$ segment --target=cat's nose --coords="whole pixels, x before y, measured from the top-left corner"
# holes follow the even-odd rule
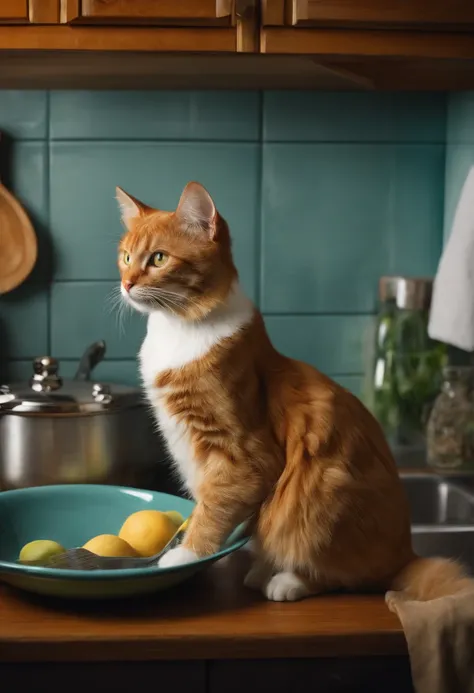
[[[122,284],[124,288],[129,293],[134,284],[132,281],[128,280],[123,280]]]

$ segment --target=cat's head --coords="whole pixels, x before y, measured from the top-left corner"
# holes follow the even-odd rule
[[[217,211],[212,199],[203,186],[192,181],[184,189],[175,212],[167,212],[151,208],[117,187],[117,195],[123,222],[126,230],[119,244],[118,266],[121,274],[121,292],[125,300],[139,312],[167,311],[189,319],[200,319],[225,300],[237,276],[237,272],[232,260],[230,236],[227,224]]]

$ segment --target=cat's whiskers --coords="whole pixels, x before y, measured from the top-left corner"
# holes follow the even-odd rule
[[[190,295],[185,295],[172,291],[167,290],[160,287],[149,287],[153,290],[159,293],[163,298],[163,292],[168,296],[169,294],[169,300],[173,299],[179,308],[183,310],[190,307],[196,307],[200,310],[201,302],[197,298]],[[193,319],[197,322],[201,322],[203,316],[199,315]],[[221,300],[219,303],[223,303]]]
[[[149,297],[153,300],[158,299],[156,300],[162,301],[179,308],[183,308],[185,304],[165,295],[153,294],[149,294]]]
[[[142,300],[148,302],[152,302],[156,303],[161,307],[169,309],[173,314],[177,315],[186,305],[186,298],[173,292],[166,292],[166,290],[159,289],[156,287],[148,287],[144,288],[138,287],[136,291],[136,296],[137,300]]]
[[[167,297],[161,296],[161,297],[153,299],[160,303],[163,307],[167,309],[174,315],[179,315],[179,313],[174,309],[173,305],[173,304]],[[179,308],[182,307],[175,304],[174,305],[174,306]]]
[[[153,291],[158,292],[161,294],[168,295],[172,297],[174,297],[178,299],[184,300],[188,299],[186,298],[188,297],[175,291],[168,290],[161,287],[150,287]]]
[[[106,297],[105,300],[105,304],[106,308],[109,313],[115,313],[120,311],[123,302],[123,298],[120,291],[120,287],[114,287]]]
[[[189,299],[183,295],[176,292],[161,288],[162,287],[156,287],[150,286],[152,287],[146,287],[146,290],[150,293],[160,296],[168,296],[184,303]]]
[[[132,307],[124,300],[122,300],[119,306],[118,311],[118,319],[119,333],[122,337],[125,333],[125,318],[127,314],[132,312]]]
[[[150,287],[143,288],[139,287],[136,290],[134,298],[137,302],[142,302],[150,304],[154,304],[161,308],[169,309],[173,314],[177,314],[168,298],[162,295],[158,295],[156,292],[150,291]]]
[[[120,285],[113,288],[105,300],[105,304],[108,312],[116,314],[116,317],[119,334],[121,337],[125,332],[125,319],[127,312],[132,312],[132,308],[126,301],[122,295]]]
[[[152,290],[161,294],[165,294],[186,302],[190,301],[195,303],[198,302],[196,298],[188,294],[184,294],[161,287],[151,286],[147,288]]]

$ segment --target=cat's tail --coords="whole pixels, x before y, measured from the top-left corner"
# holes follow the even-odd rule
[[[390,589],[403,593],[404,598],[419,601],[427,601],[446,596],[451,596],[469,589],[474,589],[474,580],[470,578],[462,564],[446,558],[428,558],[414,557],[391,581]]]

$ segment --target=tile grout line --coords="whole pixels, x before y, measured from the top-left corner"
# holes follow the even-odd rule
[[[45,165],[45,200],[47,224],[48,233],[50,234],[51,222],[51,196],[50,173],[50,137],[51,133],[50,120],[50,90],[46,90],[46,149],[44,165]],[[47,329],[47,349],[48,355],[51,355],[52,347],[52,304],[53,268],[53,252],[51,248],[51,254],[49,260],[47,291],[47,309],[46,313]]]
[[[259,91],[258,114],[259,119],[258,126],[258,134],[259,144],[257,165],[258,169],[257,190],[257,216],[255,246],[256,260],[255,267],[256,279],[255,292],[258,308],[262,310],[263,287],[264,273],[263,246],[263,129],[264,109],[265,105],[264,100],[264,90]]]
[[[352,310],[348,309],[341,311],[336,310],[308,311],[286,310],[275,311],[262,309],[261,311],[264,318],[295,318],[299,319],[312,318],[334,318],[338,319],[359,318],[373,318],[374,312],[370,310]],[[69,286],[74,285],[95,287],[93,286],[115,285],[116,280],[99,280],[87,279],[85,280],[58,280],[53,283],[57,286]]]
[[[51,143],[76,145],[87,144],[116,144],[121,145],[142,144],[146,145],[161,144],[168,144],[174,146],[194,144],[209,145],[217,144],[234,146],[249,145],[258,145],[262,142],[258,139],[243,140],[231,139],[217,139],[213,140],[207,139],[181,139],[183,140],[154,138],[146,139],[137,139],[97,137],[95,138],[55,138],[51,138]],[[394,146],[417,147],[445,146],[446,142],[438,141],[416,141],[374,140],[356,139],[352,140],[334,139],[313,139],[301,140],[281,139],[277,140],[269,139],[264,143],[274,145],[299,145],[322,146],[326,145],[339,146]],[[21,141],[25,142],[37,142],[43,140],[30,138]],[[466,143],[454,143],[460,146],[472,144],[470,141]]]
[[[439,258],[443,251],[445,243],[445,226],[446,204],[447,193],[448,173],[447,165],[448,163],[448,147],[450,146],[449,137],[449,122],[450,112],[451,94],[449,93],[445,95],[444,106],[444,121],[445,119],[444,128],[445,135],[444,156],[444,161],[443,166],[444,170],[443,183],[444,186],[442,198],[441,223],[440,236],[438,245],[439,253]]]

